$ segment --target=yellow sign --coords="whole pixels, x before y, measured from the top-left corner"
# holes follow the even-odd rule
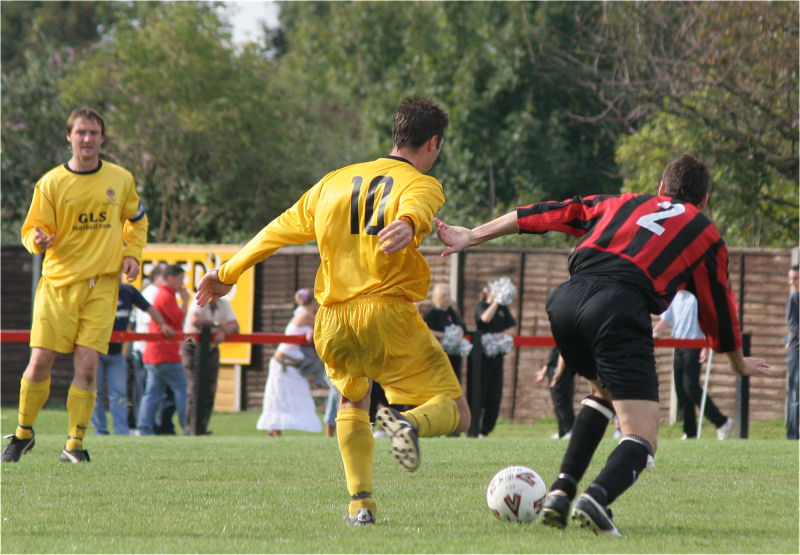
[[[133,284],[141,291],[142,277],[149,276],[155,264],[162,262],[181,265],[185,271],[185,284],[191,293],[196,293],[196,286],[205,274],[231,258],[240,248],[235,245],[189,245],[149,244],[143,249],[141,274]],[[253,332],[254,270],[250,267],[239,279],[225,299],[229,300],[236,315],[240,328],[240,333],[246,334]],[[222,343],[220,347],[220,362],[224,364],[249,364],[251,360],[251,343]]]

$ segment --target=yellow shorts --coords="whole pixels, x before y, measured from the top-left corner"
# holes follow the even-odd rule
[[[454,399],[462,396],[461,387],[446,355],[439,342],[428,328],[415,305],[403,297],[361,297],[344,303],[320,307],[315,323],[315,345],[333,385],[350,401],[357,402],[365,396],[369,388],[369,378],[377,382],[384,388],[389,404],[421,405],[437,395],[442,394]]]
[[[76,345],[87,347],[106,355],[114,323],[119,285],[119,276],[109,274],[95,278],[93,286],[89,279],[61,287],[55,287],[45,278],[40,279],[34,301],[33,320],[30,338],[30,346],[48,349],[62,353],[72,353]]]

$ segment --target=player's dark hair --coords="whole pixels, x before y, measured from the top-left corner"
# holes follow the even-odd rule
[[[423,96],[413,96],[403,100],[397,108],[392,129],[394,147],[406,147],[419,148],[434,135],[438,137],[437,147],[441,147],[445,132],[449,122],[449,118],[446,112],[431,99]]]
[[[71,133],[74,123],[77,118],[82,117],[95,121],[101,126],[101,135],[105,138],[105,131],[104,120],[97,111],[89,107],[85,106],[80,108],[73,110],[67,121],[66,130],[67,136]]]
[[[667,165],[662,179],[666,186],[663,194],[700,206],[710,187],[710,175],[705,165],[691,156],[685,154]]]
[[[181,275],[185,273],[183,267],[176,264],[172,264],[167,266],[164,270],[163,274],[164,278],[174,276]]]
[[[164,276],[164,271],[168,265],[164,262],[159,262],[153,267],[149,276],[150,280],[153,281],[158,277]]]

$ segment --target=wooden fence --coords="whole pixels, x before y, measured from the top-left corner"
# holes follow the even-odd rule
[[[568,277],[566,262],[569,251],[564,249],[479,248],[443,259],[439,256],[440,248],[425,248],[421,249],[431,267],[432,283],[449,282],[464,320],[471,330],[475,325],[475,308],[481,288],[489,281],[505,275],[513,280],[520,292],[510,308],[518,322],[517,335],[550,335],[545,307],[546,294],[556,285]],[[743,330],[752,334],[752,354],[768,359],[773,368],[771,376],[751,378],[750,421],[783,419],[786,375],[783,339],[786,333],[784,309],[788,293],[787,274],[791,257],[789,249],[731,249],[730,281],[738,297]],[[293,292],[302,287],[312,287],[319,262],[318,251],[313,247],[292,247],[283,249],[256,267],[254,331],[282,333],[292,313]],[[529,422],[554,414],[546,385],[534,383],[534,375],[546,360],[548,348],[523,347],[514,349],[506,358],[501,418]],[[32,258],[21,246],[3,245],[0,290],[0,325],[4,329],[30,328]],[[240,405],[245,410],[260,411],[269,359],[275,350],[275,345],[254,346],[252,363],[243,369]],[[3,404],[17,404],[20,377],[28,360],[28,345],[0,343],[0,389]],[[709,394],[724,413],[734,415],[735,379],[723,355],[714,358]],[[670,414],[672,349],[658,349],[657,356],[663,422]],[[59,355],[54,368],[50,403],[64,403],[72,374],[71,356]],[[578,380],[575,397],[576,407],[589,390],[585,380]],[[427,301],[419,304],[422,311],[429,305]]]

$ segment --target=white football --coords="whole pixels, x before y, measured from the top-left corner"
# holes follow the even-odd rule
[[[487,489],[487,503],[489,508],[498,519],[516,522],[532,522],[539,516],[547,492],[546,487],[541,477],[533,470],[524,466],[510,466],[501,470],[492,478]]]

